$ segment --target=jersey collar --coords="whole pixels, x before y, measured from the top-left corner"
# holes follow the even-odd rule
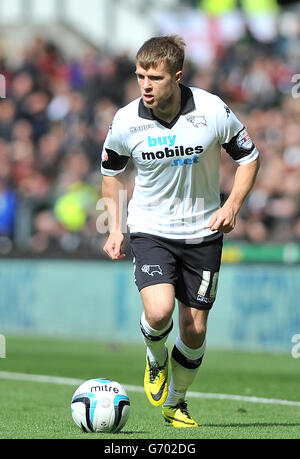
[[[139,113],[139,117],[149,120],[155,120],[167,128],[172,128],[176,123],[181,115],[185,115],[196,109],[193,94],[190,88],[180,84],[181,94],[181,108],[179,112],[173,120],[169,123],[166,122],[155,117],[155,116],[150,108],[145,107],[141,98],[138,111]]]

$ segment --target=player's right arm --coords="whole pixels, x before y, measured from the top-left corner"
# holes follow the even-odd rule
[[[124,239],[124,235],[122,229],[126,227],[123,220],[125,219],[123,202],[122,200],[126,192],[124,173],[130,156],[130,152],[125,141],[120,117],[117,114],[113,123],[110,127],[109,132],[105,141],[102,154],[101,172],[103,176],[102,185],[102,194],[108,214],[109,235],[103,249],[106,254],[113,260],[118,260],[124,258],[125,254],[123,254],[122,249]]]
[[[113,260],[118,260],[123,258],[126,256],[122,252],[122,248],[124,240],[124,236],[122,232],[123,223],[122,221],[122,213],[120,210],[120,197],[125,189],[124,177],[122,173],[115,176],[103,176],[102,187],[102,196],[103,196],[108,214],[109,236],[103,248],[104,252]]]

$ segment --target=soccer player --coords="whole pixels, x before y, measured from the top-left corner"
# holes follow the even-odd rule
[[[237,215],[255,180],[259,165],[259,154],[244,126],[225,103],[217,96],[197,88],[190,88],[181,84],[185,45],[179,36],[152,37],[143,44],[136,56],[136,73],[141,96],[117,112],[105,141],[102,157],[102,192],[106,202],[111,228],[104,250],[112,260],[120,260],[125,256],[122,250],[124,235],[120,213],[122,191],[125,189],[124,174],[129,158],[133,161],[136,175],[133,195],[128,206],[128,224],[135,269],[135,282],[140,292],[144,309],[140,322],[142,335],[147,349],[144,383],[145,391],[151,403],[156,406],[162,405],[162,414],[166,421],[176,427],[193,427],[198,425],[187,409],[186,393],[198,373],[206,348],[207,319],[216,297],[223,239],[223,234],[234,230]],[[224,204],[220,205],[219,168],[221,145],[237,164],[237,168],[231,193]],[[170,356],[165,343],[172,328],[175,299],[178,300],[179,332]],[[168,386],[168,370],[170,366],[170,377]]]

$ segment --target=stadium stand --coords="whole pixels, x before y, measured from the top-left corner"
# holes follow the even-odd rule
[[[97,208],[101,190],[100,160],[102,145],[110,123],[117,109],[139,95],[135,80],[133,59],[127,53],[114,54],[88,47],[80,57],[72,59],[64,53],[58,42],[48,40],[41,36],[36,36],[29,46],[24,46],[21,60],[17,67],[9,64],[5,51],[0,52],[0,74],[5,77],[7,97],[0,99],[0,254],[59,255],[101,256],[101,246],[106,235],[99,232],[99,217],[102,211]],[[217,48],[213,61],[206,65],[199,65],[192,59],[186,60],[184,84],[200,87],[219,95],[245,123],[256,145],[261,152],[261,169],[255,187],[244,206],[234,231],[227,236],[227,240],[254,243],[300,241],[300,109],[297,79],[292,83],[293,74],[300,76],[300,18],[298,9],[291,14],[293,28],[281,26],[271,42],[259,41],[248,28],[233,42]],[[223,200],[228,194],[233,180],[235,165],[223,151],[221,173],[221,189]],[[130,166],[127,171],[128,194],[132,192],[134,171]]]

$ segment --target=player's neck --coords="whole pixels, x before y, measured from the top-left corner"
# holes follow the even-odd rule
[[[160,119],[168,123],[172,122],[174,119],[178,114],[181,108],[181,90],[179,86],[178,86],[166,103],[162,106],[157,107],[153,110],[153,114],[154,114],[156,118]]]

